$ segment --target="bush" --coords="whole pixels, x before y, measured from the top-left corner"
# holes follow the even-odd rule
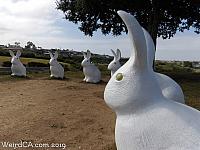
[[[29,62],[27,65],[27,66],[32,67],[49,67],[49,64],[47,64],[39,62]]]
[[[193,71],[191,68],[185,67],[173,67],[172,72],[181,73],[183,73],[188,72],[186,73],[191,72]]]
[[[0,50],[0,56],[10,56],[9,51],[1,49]]]
[[[22,56],[21,57],[31,58],[35,58],[35,54],[32,52],[22,52]]]
[[[99,64],[97,65],[100,70],[102,75],[110,75],[110,70],[107,69],[107,64]]]
[[[186,61],[185,60],[183,64],[185,68],[186,67],[192,68],[193,66],[192,67],[192,62]]]
[[[6,61],[2,63],[2,66],[5,67],[11,67],[11,65],[12,65],[10,61]]]

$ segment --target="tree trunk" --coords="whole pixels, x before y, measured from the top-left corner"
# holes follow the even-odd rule
[[[150,15],[149,25],[148,25],[147,29],[151,36],[154,42],[155,48],[155,52],[156,50],[156,44],[158,29],[158,24],[159,26],[158,22],[159,16],[159,11],[157,5],[158,7],[157,0],[152,0],[152,9]],[[155,57],[154,59],[153,66],[152,66],[155,71]]]

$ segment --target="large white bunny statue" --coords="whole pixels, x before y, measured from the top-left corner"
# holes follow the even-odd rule
[[[87,53],[84,53],[83,51],[84,59],[81,64],[83,68],[83,72],[85,76],[84,80],[83,81],[91,83],[96,83],[100,82],[101,78],[101,73],[99,69],[92,63],[90,61],[91,56],[91,52],[88,50],[87,49]]]
[[[156,78],[161,88],[163,95],[168,99],[170,99],[181,103],[185,103],[184,96],[183,92],[181,88],[174,80],[167,76],[163,74],[159,73],[155,73]],[[148,32],[143,28],[143,31],[145,36],[147,49],[147,53],[148,63],[150,71],[153,71],[153,63],[155,55],[155,46],[152,38]]]
[[[50,70],[51,74],[50,77],[53,78],[51,77],[55,78],[59,78],[63,79],[64,77],[64,69],[61,64],[59,64],[57,60],[58,56],[58,52],[56,50],[54,55],[50,52],[49,51],[50,57],[50,61],[49,62],[50,66]]]
[[[104,93],[104,98],[106,103],[116,114],[115,138],[117,150],[200,150],[200,111],[197,110],[183,104],[170,100],[166,100],[157,81],[156,74],[152,71],[149,68],[147,56],[147,50],[145,38],[142,28],[135,18],[134,16],[123,11],[118,11],[119,15],[127,26],[129,37],[133,47],[130,59],[121,67],[117,71],[111,78],[106,86]]]
[[[18,50],[15,57],[15,53],[14,55],[13,51],[9,50],[10,55],[12,56],[11,63],[12,63],[11,68],[12,74],[10,75],[15,76],[21,76],[23,77],[24,76],[25,78],[26,74],[26,69],[24,65],[22,64],[19,58],[21,56],[21,52],[22,51]]]
[[[115,54],[115,50],[114,52],[111,48],[111,52],[113,53],[114,59],[112,60],[108,66],[108,70],[112,71],[111,72],[111,77],[121,66],[120,62],[121,54],[121,53],[119,49],[118,48]]]
[[[176,101],[180,103],[185,103],[184,96],[183,92],[181,88],[174,80],[169,77],[165,75],[160,73],[156,73],[156,77],[161,89],[164,96],[168,99]],[[155,48],[153,40],[148,32],[143,28],[144,33],[145,35],[147,50],[147,55],[149,68],[152,72],[153,70],[153,63],[155,55]],[[121,65],[119,61],[121,57],[121,53],[119,49],[118,49],[116,54],[112,49],[111,52],[113,53],[114,57],[113,62],[112,60],[108,66],[108,69],[111,70],[111,77],[121,66]]]

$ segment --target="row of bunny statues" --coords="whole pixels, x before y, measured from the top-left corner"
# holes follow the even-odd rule
[[[184,100],[183,92],[178,84],[166,75],[160,74],[153,71],[152,66],[155,51],[155,47],[151,37],[147,31],[143,29],[134,16],[123,11],[118,11],[118,15],[121,17],[127,28],[132,47],[130,59],[114,73],[105,88],[104,97],[106,103],[116,114],[115,139],[117,150],[200,150],[200,111],[183,104]]]
[[[9,50],[10,55],[12,56],[11,61],[11,65],[12,63],[11,68],[12,74],[10,75],[15,76],[27,77],[26,76],[26,70],[25,66],[21,63],[20,59],[21,53],[22,52],[18,50],[16,54],[16,55],[12,52],[14,51]],[[64,69],[61,64],[59,64],[57,60],[58,56],[58,52],[57,51],[53,54],[50,52],[49,51],[50,56],[50,60],[49,62],[50,66],[50,70],[51,74],[50,77],[53,78],[59,78],[63,79],[64,77]]]
[[[101,73],[97,66],[90,61],[91,55],[91,53],[88,49],[86,53],[84,51],[83,54],[84,58],[81,64],[83,68],[83,72],[85,76],[84,81],[90,83],[96,83],[100,82],[101,78]],[[49,52],[50,58],[49,65],[50,63],[50,70],[51,74],[50,77],[53,78],[59,78],[63,79],[64,77],[64,69],[61,64],[57,61],[58,56],[58,52],[56,50],[55,53]],[[16,54],[16,55],[12,52],[14,51],[9,50],[9,52],[12,57],[11,61],[12,67],[11,65],[12,76],[26,76],[26,69],[24,65],[20,62],[21,51],[18,50]]]
[[[89,50],[85,53],[84,51],[83,54],[84,58],[81,64],[83,68],[83,72],[85,76],[84,81],[90,83],[96,83],[100,82],[101,78],[101,73],[99,69],[91,62],[90,63],[91,53]],[[12,67],[11,65],[12,76],[26,76],[26,69],[24,65],[20,62],[21,51],[18,50],[16,54],[16,55],[12,52],[14,51],[9,50],[9,52],[12,57],[11,61]],[[64,69],[61,64],[57,61],[58,56],[58,52],[57,51],[53,54],[52,52],[49,52],[50,58],[49,65],[50,63],[50,70],[51,74],[50,77],[53,78],[59,78],[63,79],[64,77]]]
[[[83,72],[85,76],[86,77],[82,80],[89,83],[99,83],[101,80],[101,73],[97,66],[90,61],[91,55],[91,53],[88,49],[86,53],[84,51],[83,54],[84,58],[81,64],[83,68]],[[51,74],[50,77],[53,78],[59,78],[63,79],[64,77],[64,69],[61,64],[57,61],[58,56],[58,52],[57,51],[53,54],[52,52],[49,52],[50,56],[50,62],[49,60]],[[17,76],[26,76],[26,69],[24,65],[21,62],[19,58],[21,56],[21,52],[18,50],[16,54],[16,55],[10,50],[9,52],[12,57],[11,61],[12,65],[11,68],[12,74],[10,75]],[[113,50],[111,50],[114,56],[114,60],[108,65],[108,69],[111,70],[111,77],[114,73],[114,72],[118,70],[120,66],[121,66],[119,61],[121,57],[121,53],[120,50],[117,50],[116,54]]]

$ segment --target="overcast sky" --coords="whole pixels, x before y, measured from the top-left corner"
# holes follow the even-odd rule
[[[36,46],[40,46],[44,48],[67,48],[76,50],[80,51],[88,49],[95,53],[106,54],[111,55],[110,49],[116,49],[118,48],[122,50],[122,57],[128,57],[131,49],[128,37],[125,34],[121,36],[116,37],[110,36],[112,35],[106,36],[102,35],[100,32],[96,32],[93,37],[89,37],[85,36],[78,28],[78,26],[71,23],[63,19],[64,16],[63,13],[55,9],[56,7],[55,0],[0,0],[0,44],[4,44],[6,45],[9,43],[13,44],[16,41],[20,42],[23,47],[27,41],[32,41]],[[167,40],[158,39],[156,58],[162,60],[195,60],[200,61],[200,36],[190,31],[191,32],[178,33],[173,39]]]

